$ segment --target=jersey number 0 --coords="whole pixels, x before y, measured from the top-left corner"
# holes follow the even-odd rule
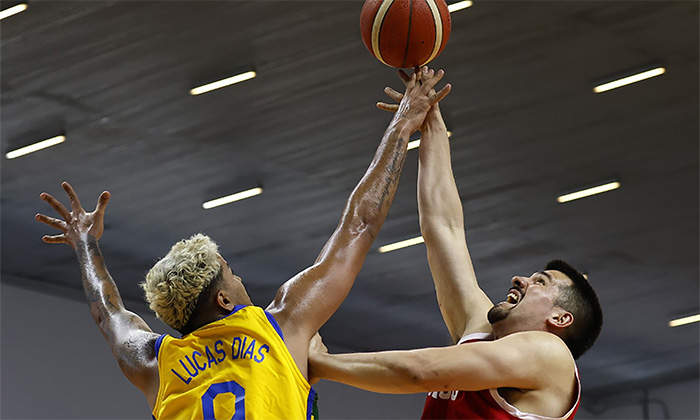
[[[216,420],[214,409],[214,400],[217,395],[231,393],[235,398],[235,411],[231,420],[245,420],[245,409],[244,405],[245,389],[240,385],[234,381],[227,381],[229,382],[224,382],[212,384],[202,396],[201,400],[204,420]],[[221,416],[222,412],[218,414]]]

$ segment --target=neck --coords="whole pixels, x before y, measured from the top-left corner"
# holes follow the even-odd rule
[[[195,316],[191,317],[187,324],[180,331],[183,335],[188,334],[208,324],[219,320],[227,316],[234,309],[228,310],[217,305],[218,306],[201,312]]]
[[[180,331],[184,335],[196,330],[203,326],[216,321],[230,314],[234,307],[238,305],[242,305],[249,306],[253,304],[249,296],[244,292],[234,292],[233,296],[229,295],[230,297],[220,304],[218,298],[209,301],[205,303],[203,308],[197,308],[187,323]]]

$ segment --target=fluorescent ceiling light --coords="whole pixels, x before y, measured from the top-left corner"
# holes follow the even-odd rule
[[[256,77],[256,71],[249,71],[244,73],[230,77],[214,82],[191,89],[190,92],[191,95],[197,95],[205,93],[210,91],[228,86],[234,84],[242,82]]]
[[[28,7],[26,3],[22,3],[6,9],[1,11],[0,12],[0,20],[16,14],[21,12],[27,9],[27,7]]]
[[[418,236],[420,237],[413,238],[398,242],[390,244],[385,245],[379,248],[377,252],[384,253],[411,246],[419,244],[424,242],[423,236]]]
[[[420,145],[421,140],[419,137],[419,139],[409,142],[408,145],[407,150],[412,150],[410,149],[418,148]]]
[[[421,140],[419,137],[419,139],[409,142],[408,145],[407,150],[412,150],[410,149],[418,148],[420,145]],[[447,131],[448,138],[451,137],[452,132],[451,131]]]
[[[473,5],[473,1],[461,1],[448,5],[448,11],[451,13],[460,10],[465,9]]]
[[[669,321],[669,325],[670,327],[674,327],[683,325],[696,322],[700,322],[700,314],[695,315]]]
[[[620,187],[620,182],[612,182],[606,184],[567,194],[557,197],[557,202],[562,203],[570,201],[609,191],[614,190]]]
[[[44,140],[37,143],[20,148],[6,153],[6,159],[12,159],[50,147],[61,143],[65,141],[65,136],[61,135],[55,137]]]
[[[667,71],[663,67],[659,67],[633,75],[614,81],[597,86],[593,89],[595,93],[600,93],[623,86],[640,81],[663,74]]]
[[[255,196],[261,194],[263,190],[259,187],[258,187],[243,191],[230,195],[216,199],[205,202],[201,205],[205,209],[209,209],[237,201]]]

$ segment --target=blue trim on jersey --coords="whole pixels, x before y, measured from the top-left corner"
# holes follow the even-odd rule
[[[307,420],[311,420],[314,404],[316,396],[316,392],[314,388],[312,386],[310,389],[309,396],[307,402],[307,417],[306,415]]]
[[[273,315],[269,313],[265,310],[264,312],[268,320],[277,332],[282,339],[284,341],[284,337],[281,328],[276,320]]]
[[[156,358],[158,358],[159,351],[163,338],[168,334],[161,334],[163,335],[159,336],[155,343],[155,348]]]
[[[235,305],[232,311],[228,314],[219,318],[217,321],[224,319],[227,318],[232,315],[244,308],[250,305]],[[216,321],[212,321],[212,322],[216,322]]]
[[[235,305],[233,310],[227,316],[227,317],[235,313],[249,305]]]
[[[264,310],[264,312],[268,320],[273,327],[282,339],[284,341],[284,337],[281,328],[276,320],[273,315]],[[251,305],[235,305],[232,311],[227,315],[223,317],[219,318],[219,320],[226,318],[234,314],[244,308]],[[160,342],[164,336],[168,334],[164,334],[157,339],[156,346],[156,355],[160,346]],[[185,336],[183,335],[181,338]]]
[[[191,334],[204,327],[205,326],[218,321],[226,318],[234,314],[240,310],[250,305],[235,305],[233,309],[230,313],[226,315],[221,317],[215,321],[213,321],[207,324],[201,326],[195,330],[192,331],[186,334],[181,334],[180,338],[183,338],[187,335]]]

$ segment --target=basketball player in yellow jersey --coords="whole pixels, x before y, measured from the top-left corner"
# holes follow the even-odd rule
[[[315,263],[283,284],[267,310],[253,306],[241,280],[221,256],[215,243],[205,235],[200,234],[179,242],[151,269],[142,285],[151,308],[161,320],[184,335],[180,338],[157,334],[136,314],[125,309],[116,286],[107,269],[98,244],[103,231],[104,212],[111,194],[105,191],[100,196],[95,210],[89,213],[84,210],[73,188],[67,183],[61,184],[70,198],[71,212],[50,194],[42,193],[40,197],[56,210],[63,219],[37,214],[35,219],[60,230],[62,234],[42,237],[45,242],[70,244],[74,249],[81,269],[83,285],[93,318],[109,343],[122,371],[129,380],[145,394],[155,419],[309,419],[313,393],[307,380],[308,341],[334,312],[347,295],[384,220],[394,196],[406,154],[409,137],[423,122],[429,109],[449,93],[450,85],[437,92],[432,90],[442,77],[444,72],[418,68],[406,84],[406,91],[368,169],[349,197],[337,228],[321,251]]]

